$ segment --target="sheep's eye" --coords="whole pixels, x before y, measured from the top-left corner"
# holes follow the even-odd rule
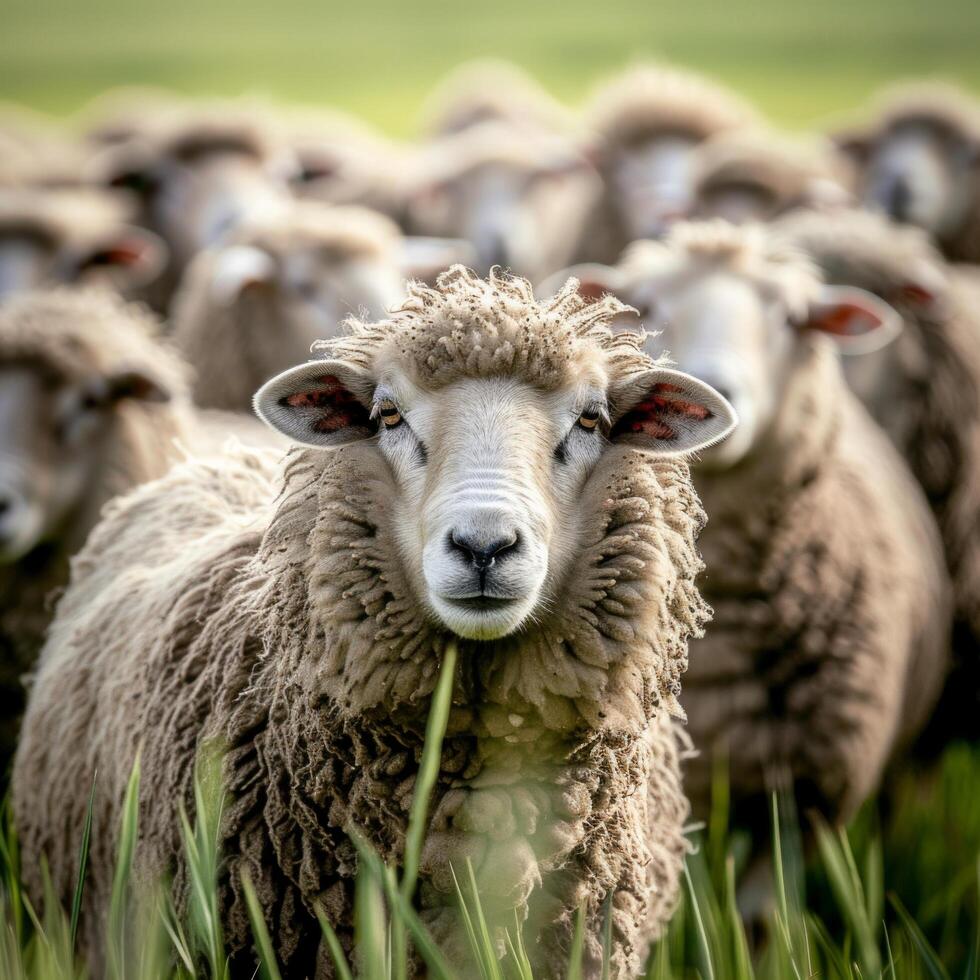
[[[380,402],[378,410],[381,419],[386,428],[393,428],[399,425],[402,421],[402,417],[395,403],[387,399]]]
[[[600,414],[598,408],[589,408],[582,412],[576,423],[582,428],[588,431],[595,430],[599,422]]]

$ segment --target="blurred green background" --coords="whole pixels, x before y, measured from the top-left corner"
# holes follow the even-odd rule
[[[365,0],[359,3],[227,0],[0,0],[0,96],[59,113],[69,112],[100,91],[117,84],[157,84],[204,95],[263,94],[295,101],[335,104],[358,112],[396,134],[409,134],[417,123],[420,103],[442,73],[466,58],[481,55],[507,56],[535,73],[560,96],[575,102],[595,81],[632,58],[653,55],[706,70],[754,99],[778,122],[799,128],[852,107],[883,81],[907,75],[946,77],[980,92],[980,0],[830,0],[824,3],[772,0],[545,0],[493,0],[483,3],[436,0]]]

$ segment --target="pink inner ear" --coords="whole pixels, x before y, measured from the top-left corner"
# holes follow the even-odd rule
[[[335,376],[327,375],[315,380],[324,387],[313,390],[297,392],[286,397],[283,402],[294,408],[310,408],[319,410],[321,414],[311,424],[311,428],[319,432],[331,433],[353,426],[366,426],[370,424],[370,417],[368,412]]]
[[[649,395],[622,418],[615,427],[614,434],[636,433],[660,440],[672,440],[678,437],[676,429],[669,424],[669,416],[680,416],[701,421],[711,417],[712,413],[703,405],[683,399],[671,397],[675,394],[683,394],[684,390],[678,386],[665,382],[654,384]]]

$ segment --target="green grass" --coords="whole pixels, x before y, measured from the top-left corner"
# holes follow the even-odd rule
[[[712,73],[752,98],[781,123],[800,127],[853,106],[884,81],[911,74],[940,75],[980,90],[980,5],[974,0],[827,0],[819,4],[797,0],[579,0],[464,2],[441,0],[362,0],[358,3],[240,0],[84,0],[0,0],[0,96],[48,110],[67,113],[108,87],[123,84],[157,84],[196,94],[266,93],[285,100],[335,104],[357,112],[398,134],[412,133],[423,98],[442,74],[466,58],[489,55],[510,58],[535,73],[564,100],[578,101],[597,80],[636,56],[664,57]]]
[[[980,974],[980,918],[977,911],[980,876],[980,747],[953,746],[930,775],[908,772],[894,787],[887,821],[872,802],[847,832],[820,828],[815,852],[805,861],[796,817],[787,801],[773,800],[773,906],[765,942],[753,954],[736,906],[736,885],[746,842],[729,830],[724,779],[719,775],[714,808],[705,833],[697,835],[684,872],[684,896],[666,935],[653,950],[645,976],[651,980],[782,980],[786,978],[975,980]],[[195,774],[195,817],[179,813],[190,886],[188,907],[179,916],[163,888],[137,892],[131,875],[138,832],[139,762],[133,769],[120,822],[116,868],[106,935],[108,977],[144,980],[187,980],[192,977],[224,978],[228,973],[215,888],[221,857],[217,841],[224,802],[217,752],[204,753]],[[340,979],[396,980],[407,975],[407,952],[413,945],[435,980],[458,978],[419,920],[412,901],[417,879],[417,861],[450,701],[455,648],[449,647],[434,701],[411,820],[405,868],[388,867],[351,828],[360,863],[355,901],[356,971],[347,959],[325,914],[317,914]],[[71,910],[62,909],[48,891],[40,913],[21,889],[16,838],[8,819],[0,839],[0,977],[11,980],[79,980],[86,974],[74,942],[77,904],[83,894],[90,821],[79,827],[78,881]],[[505,958],[499,959],[471,865],[455,869],[461,919],[477,971],[486,980],[535,980],[516,915],[505,933]],[[280,980],[280,968],[250,881],[243,882],[254,939],[257,976]],[[580,980],[584,925],[578,916],[566,977]],[[608,948],[608,913],[603,944]]]

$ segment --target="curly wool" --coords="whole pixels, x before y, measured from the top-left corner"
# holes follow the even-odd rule
[[[248,454],[222,468],[190,462],[114,504],[78,562],[38,675],[14,777],[17,817],[27,869],[45,852],[59,890],[71,889],[75,813],[83,810],[94,768],[102,785],[93,822],[93,875],[85,898],[89,949],[96,949],[96,917],[111,887],[105,863],[94,856],[110,851],[134,746],[143,741],[142,865],[147,874],[174,867],[181,852],[172,805],[191,800],[191,773],[198,748],[212,738],[225,744],[228,811],[221,844],[227,859],[220,885],[226,936],[235,954],[247,959],[251,937],[239,875],[245,867],[252,874],[283,967],[292,975],[330,975],[312,906],[319,902],[349,949],[356,857],[346,832],[355,825],[387,860],[400,859],[428,710],[448,634],[423,614],[400,567],[389,516],[395,485],[371,440],[332,451],[295,450],[279,476]],[[517,904],[541,930],[533,954],[551,976],[565,963],[577,907],[586,901],[588,962],[598,963],[604,897],[612,891],[613,973],[631,977],[672,910],[685,848],[677,737],[672,726],[689,637],[700,635],[708,612],[693,583],[702,566],[693,543],[704,519],[683,461],[660,460],[614,444],[584,489],[581,507],[594,517],[575,568],[536,628],[490,643],[461,641],[453,704],[421,867],[421,916],[450,951],[458,941],[449,863],[471,857],[489,903]],[[532,304],[528,284],[496,278],[487,284],[456,268],[433,291],[417,285],[393,329],[355,323],[351,338],[332,342],[333,353],[365,364],[396,356],[433,385],[480,372],[507,373],[553,386],[572,376],[577,359],[591,356],[624,373],[650,365],[635,343],[614,338],[604,324],[616,302],[587,308],[571,286],[549,305]],[[188,883],[178,865],[177,894],[186,899]]]
[[[922,727],[938,695],[947,665],[950,602],[939,540],[924,500],[893,448],[846,389],[836,358],[826,342],[814,340],[793,372],[773,430],[745,463],[728,474],[697,473],[696,483],[712,519],[700,542],[708,570],[702,588],[715,613],[710,634],[693,644],[684,697],[692,740],[701,753],[685,771],[685,785],[696,811],[707,812],[714,759],[720,754],[728,761],[735,818],[749,826],[764,826],[769,791],[776,785],[792,784],[802,811],[813,808],[832,821],[846,821],[876,787],[888,763]]]
[[[202,253],[190,265],[173,300],[174,341],[196,372],[193,393],[196,404],[231,411],[250,411],[252,395],[270,376],[310,357],[310,344],[320,336],[321,326],[293,316],[283,307],[288,301],[276,287],[244,291],[231,302],[214,298],[215,271],[224,253],[224,248]],[[382,215],[357,207],[335,207],[302,201],[271,220],[247,226],[232,234],[225,247],[258,248],[275,262],[301,251],[316,253],[320,262],[331,264],[378,257],[395,265],[400,234],[396,225]]]

